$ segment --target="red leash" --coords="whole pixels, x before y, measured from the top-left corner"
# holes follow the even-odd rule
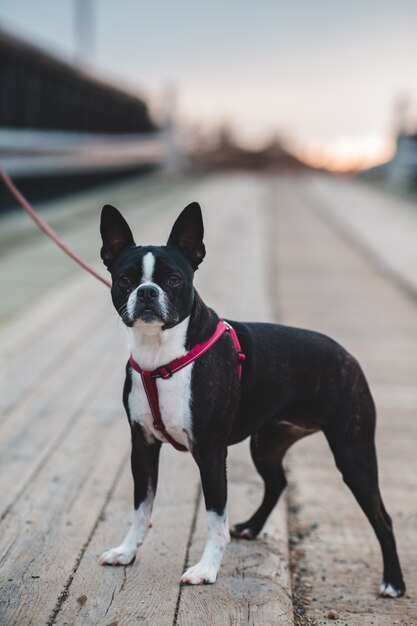
[[[0,177],[8,189],[25,211],[31,218],[43,233],[49,237],[59,248],[80,266],[96,278],[110,288],[112,283],[105,277],[99,273],[89,264],[81,258],[74,252],[62,241],[54,230],[39,216],[35,210],[16,187],[10,178],[2,168],[0,168]]]

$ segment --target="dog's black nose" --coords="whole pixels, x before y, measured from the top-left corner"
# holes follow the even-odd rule
[[[145,301],[152,300],[158,297],[158,290],[154,287],[150,285],[143,285],[138,288],[137,292],[137,296],[141,301]]]

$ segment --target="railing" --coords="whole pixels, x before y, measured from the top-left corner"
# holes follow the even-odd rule
[[[162,164],[166,161],[168,148],[166,134],[161,132],[150,134],[105,134],[83,133],[68,131],[46,131],[22,129],[0,129],[0,164],[13,177],[38,177],[67,174],[94,174],[112,171],[135,169],[142,166]]]

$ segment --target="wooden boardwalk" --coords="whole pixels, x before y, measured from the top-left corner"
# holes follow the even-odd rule
[[[292,490],[271,517],[262,537],[255,543],[234,541],[228,546],[216,586],[179,587],[178,580],[184,568],[198,559],[204,543],[204,519],[197,471],[191,457],[164,446],[153,524],[136,566],[104,569],[96,563],[101,552],[121,541],[131,520],[132,492],[129,464],[129,430],[121,403],[123,368],[127,355],[124,330],[112,308],[106,288],[73,268],[49,242],[32,236],[24,219],[12,217],[2,222],[0,279],[5,295],[0,304],[1,391],[0,450],[0,624],[22,626],[56,625],[250,625],[294,624],[288,561],[291,555],[300,624],[328,624],[327,611],[334,608],[347,626],[417,626],[417,509],[416,504],[417,306],[412,297],[417,269],[412,245],[417,219],[408,204],[361,185],[324,178],[269,178],[227,175],[199,180],[143,179],[63,202],[52,216],[64,237],[90,260],[99,257],[98,219],[100,203],[111,202],[125,211],[139,242],[164,242],[179,210],[193,199],[202,203],[206,226],[207,256],[197,275],[197,286],[206,302],[231,319],[274,320],[324,331],[346,345],[363,363],[379,408],[378,444],[383,494],[394,521],[408,589],[407,598],[388,602],[375,597],[381,566],[378,545],[361,512],[340,479],[321,436],[308,438],[293,449],[287,461]],[[262,488],[244,443],[229,450],[229,521],[242,521],[259,503]],[[287,505],[293,550],[288,552]],[[385,228],[378,228],[380,202]]]
[[[128,568],[102,568],[96,563],[101,552],[119,542],[131,520],[132,490],[129,463],[129,430],[121,404],[122,376],[127,355],[124,332],[112,308],[107,289],[78,273],[71,283],[67,276],[47,296],[31,305],[22,287],[19,297],[25,311],[3,328],[2,355],[8,372],[2,384],[1,461],[1,515],[0,550],[2,557],[1,623],[18,626],[48,624],[101,624],[124,625],[247,624],[292,623],[292,604],[289,591],[287,532],[284,502],[270,520],[264,537],[255,544],[234,541],[228,548],[216,586],[179,588],[178,580],[186,566],[199,558],[205,534],[199,479],[191,457],[164,446],[152,531],[142,552],[139,564]],[[138,211],[132,198],[125,200],[126,213],[140,242],[164,242],[179,210],[197,195],[204,207],[209,254],[199,273],[198,284],[206,299],[228,316],[273,318],[273,304],[264,262],[264,240],[271,221],[271,204],[265,201],[265,182],[249,179],[245,181],[217,180],[199,184],[197,190],[181,185],[157,201],[149,198]],[[238,522],[253,512],[261,497],[260,485],[249,459],[247,444],[232,449],[229,463],[230,519]],[[37,261],[30,246],[9,253],[29,263],[26,290],[31,293],[35,272],[29,266]],[[247,242],[252,238],[249,265],[244,269],[240,236]],[[99,246],[97,209],[90,253],[98,256]],[[44,249],[45,242],[34,243],[40,258],[44,251],[61,264],[59,252]],[[83,244],[92,216],[77,229]],[[76,227],[70,238],[77,240]]]

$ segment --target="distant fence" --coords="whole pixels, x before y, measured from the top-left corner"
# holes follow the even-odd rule
[[[73,66],[49,54],[38,48],[0,30],[0,127],[50,130],[62,130],[97,133],[154,133],[156,128],[150,117],[146,103],[136,95],[115,87],[94,74]]]
[[[97,75],[63,61],[30,44],[0,30],[0,164],[12,177],[40,182],[54,177],[110,175],[154,166],[169,161],[171,148],[168,133],[162,132],[151,119],[146,102],[139,97],[100,79]]]

